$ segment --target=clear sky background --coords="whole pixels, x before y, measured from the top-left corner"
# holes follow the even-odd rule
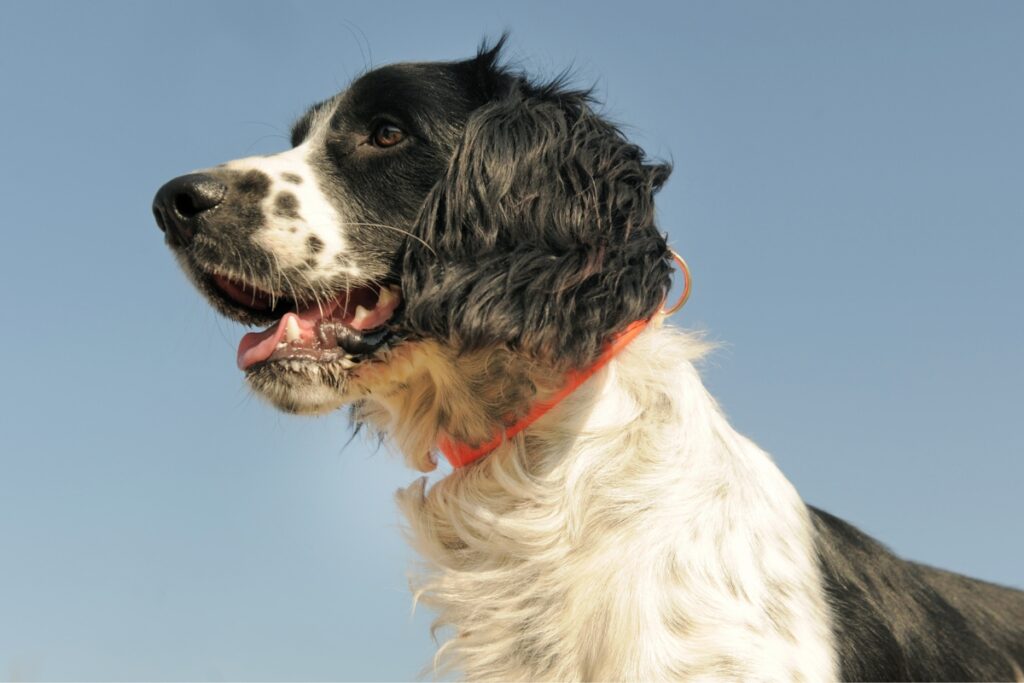
[[[249,396],[233,358],[242,329],[215,316],[179,273],[149,213],[153,192],[170,177],[233,158],[283,150],[287,126],[308,105],[333,93],[372,64],[469,57],[480,39],[511,29],[510,56],[532,72],[551,75],[573,65],[581,84],[595,83],[609,113],[652,155],[673,159],[677,170],[659,197],[660,223],[695,271],[695,295],[675,323],[705,330],[724,346],[705,367],[705,378],[738,429],[770,451],[807,500],[857,524],[908,557],[1003,583],[1024,585],[1024,439],[1021,435],[1024,366],[1024,4],[1017,2],[800,2],[354,3],[11,3],[0,4],[0,270],[7,330],[0,341],[0,675],[0,679],[410,680],[432,655],[427,612],[410,617],[406,551],[391,493],[415,478],[392,454],[351,437],[344,414],[314,420],[282,416]]]

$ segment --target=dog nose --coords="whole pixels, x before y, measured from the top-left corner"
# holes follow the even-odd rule
[[[204,213],[216,207],[222,202],[227,191],[227,186],[211,175],[200,173],[181,176],[170,181],[161,187],[154,198],[153,211],[157,224],[166,235],[168,242],[176,246],[185,246],[190,242]]]

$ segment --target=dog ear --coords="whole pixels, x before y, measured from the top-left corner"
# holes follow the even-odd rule
[[[406,323],[412,335],[439,339],[465,352],[502,344],[563,369],[585,366],[594,360],[610,337],[636,320],[649,318],[662,303],[670,287],[671,268],[666,241],[655,226],[653,195],[669,176],[669,165],[646,163],[643,150],[627,141],[619,130],[591,110],[589,94],[565,89],[559,82],[537,88],[520,79],[506,94],[482,106],[470,118],[444,177],[433,189],[419,214],[415,239],[409,241],[403,264]]]
[[[492,46],[487,40],[482,41],[479,46],[475,57],[459,64],[462,69],[468,73],[468,82],[472,95],[482,101],[490,101],[507,94],[509,86],[517,80],[504,68],[499,64],[506,44],[510,35],[505,31]]]

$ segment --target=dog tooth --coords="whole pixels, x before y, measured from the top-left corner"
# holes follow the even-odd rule
[[[340,359],[341,366],[345,369],[349,369],[355,367],[356,363],[352,361],[347,358]]]
[[[390,305],[395,299],[395,295],[391,288],[382,288],[379,293],[377,307],[386,306]]]
[[[361,305],[356,305],[354,316],[351,322],[355,325],[361,325],[365,319],[369,316],[370,312],[365,308]]]
[[[286,337],[288,342],[292,343],[297,341],[302,337],[296,317],[289,316],[286,323]]]

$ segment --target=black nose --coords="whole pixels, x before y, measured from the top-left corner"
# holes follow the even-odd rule
[[[176,246],[186,246],[195,234],[202,215],[219,205],[227,192],[227,186],[209,174],[198,173],[181,176],[170,181],[159,189],[154,199],[153,210],[156,221],[161,230],[165,232],[168,242]]]

